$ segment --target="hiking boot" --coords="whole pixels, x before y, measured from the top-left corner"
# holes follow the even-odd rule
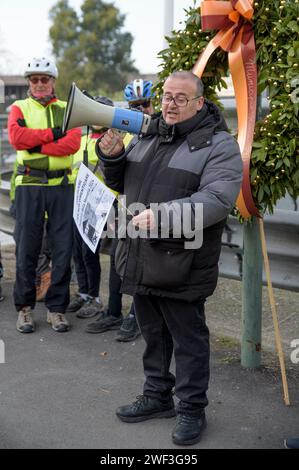
[[[64,332],[68,331],[70,326],[68,322],[65,318],[65,315],[61,313],[53,312],[49,312],[48,310],[47,315],[47,322],[51,324],[52,325],[52,329],[57,332]]]
[[[181,445],[192,445],[197,443],[200,441],[202,433],[205,428],[207,424],[204,412],[201,417],[193,416],[185,414],[178,414],[177,418],[177,422],[172,434],[172,440],[174,444]]]
[[[101,298],[99,302],[94,299],[96,298],[90,297],[88,299],[84,301],[84,303],[80,309],[77,312],[76,316],[79,318],[83,319],[87,318],[91,318],[95,316],[100,313],[103,313],[103,304],[101,300]]]
[[[30,333],[35,331],[35,328],[31,313],[31,307],[29,306],[25,306],[27,307],[24,307],[19,311],[18,318],[16,325],[18,331],[22,333]]]
[[[78,294],[76,294],[69,304],[66,310],[66,312],[76,312],[84,305],[85,299],[81,296]]]
[[[120,342],[128,342],[133,340],[137,338],[141,333],[138,325],[135,316],[129,314],[124,320],[117,334],[116,340]]]
[[[49,271],[42,274],[39,279],[36,288],[36,301],[39,302],[43,301],[48,290],[51,284],[51,271]]]
[[[120,420],[128,423],[133,422],[139,422],[154,418],[168,418],[172,417],[176,415],[173,399],[169,399],[166,403],[158,399],[142,395],[135,397],[138,399],[131,404],[119,407],[116,411],[116,414]]]
[[[89,333],[101,333],[106,331],[111,330],[119,329],[119,326],[122,324],[123,320],[123,316],[121,315],[117,317],[111,315],[107,312],[103,312],[103,315],[98,319],[94,322],[87,325],[85,331]]]

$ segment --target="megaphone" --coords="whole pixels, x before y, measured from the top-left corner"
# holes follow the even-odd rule
[[[138,111],[130,111],[132,110],[108,106],[97,102],[86,95],[73,82],[68,98],[68,100],[64,115],[62,131],[65,132],[70,129],[86,125],[93,126],[100,126],[108,128],[113,128],[135,134],[146,133],[151,120],[150,116]]]

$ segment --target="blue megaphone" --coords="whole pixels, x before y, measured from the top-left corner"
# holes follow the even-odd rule
[[[128,109],[124,109],[105,105],[94,100],[85,94],[73,82],[69,95],[66,109],[65,110],[62,130],[65,132],[70,129],[87,125],[90,126],[98,126],[117,129],[123,131],[135,134],[146,133],[150,123],[151,117],[139,111],[132,111]]]

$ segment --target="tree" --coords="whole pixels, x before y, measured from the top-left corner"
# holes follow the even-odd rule
[[[109,95],[124,88],[127,81],[127,74],[139,72],[134,66],[131,57],[131,49],[133,38],[131,34],[122,30],[125,18],[113,4],[109,4],[99,0],[85,0],[81,7],[81,14],[78,16],[75,10],[69,6],[68,0],[60,0],[50,11],[50,19],[52,23],[50,30],[50,37],[52,44],[53,53],[56,59],[60,77],[57,88],[59,95],[65,98],[72,82],[75,81],[77,85],[92,94],[104,94]]]

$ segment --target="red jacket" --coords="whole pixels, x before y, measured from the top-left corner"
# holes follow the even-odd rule
[[[12,105],[8,120],[8,129],[10,144],[17,150],[26,150],[41,145],[41,150],[39,153],[46,155],[59,156],[67,156],[76,153],[80,147],[81,141],[81,129],[77,128],[67,131],[66,136],[54,141],[54,137],[51,128],[45,129],[34,129],[23,127],[18,124],[18,119],[24,119],[23,113],[17,105]],[[55,97],[51,102],[56,101]]]

